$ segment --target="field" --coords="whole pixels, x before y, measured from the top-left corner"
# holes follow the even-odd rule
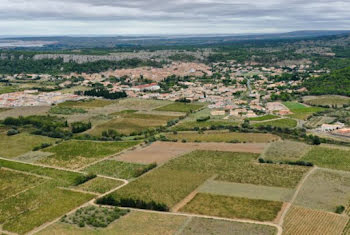
[[[12,196],[22,192],[29,189],[29,188],[34,187],[44,182],[46,180],[43,178],[32,175],[30,175],[15,171],[4,169],[6,168],[0,168],[0,202]]]
[[[350,171],[350,150],[322,147],[313,147],[302,159],[302,160],[311,162],[320,167],[335,169],[339,170]]]
[[[303,175],[309,169],[302,167],[296,167],[277,165],[261,165],[256,163],[257,154],[245,153],[219,152],[203,151],[196,151],[171,160],[164,165],[139,178],[117,191],[111,194],[119,205],[123,199],[130,198],[147,202],[155,201],[166,205],[169,209],[174,206],[208,179],[214,176],[219,180],[231,182],[253,184],[282,187],[291,188],[295,187]]]
[[[290,200],[294,192],[293,189],[274,187],[263,186],[259,185],[234,183],[218,181],[209,180],[199,187],[198,191],[202,193],[206,193],[218,195],[249,198],[252,199],[257,199],[273,201],[284,201],[286,202]]]
[[[115,118],[102,124],[98,125],[94,127],[86,133],[97,136],[101,136],[102,132],[111,129],[123,134],[128,134],[139,133],[146,130],[166,125],[168,121],[178,118],[175,116],[155,115],[130,112],[121,112],[115,114]]]
[[[311,148],[310,146],[303,143],[294,141],[284,140],[285,141],[274,142],[270,144],[266,151],[262,156],[265,160],[280,161],[297,161],[308,152]]]
[[[350,104],[350,100],[349,97],[332,95],[326,95],[324,96],[316,96],[304,97],[304,102],[311,105],[328,105],[330,106],[335,105],[339,107],[343,106],[345,104]]]
[[[297,125],[297,121],[293,119],[285,118],[284,119],[280,119],[268,121],[260,122],[251,124],[255,127],[266,126],[278,127],[283,128],[295,128]]]
[[[283,234],[288,235],[300,234],[317,235],[321,234],[324,235],[330,235],[341,234],[346,224],[348,219],[347,217],[329,213],[320,211],[311,210],[309,209],[292,206],[287,215],[284,221],[283,228],[284,229]]]
[[[108,179],[110,178],[108,178],[97,177],[93,179],[88,181],[85,183],[75,187],[77,189],[89,192],[98,193],[102,194],[107,192],[123,184],[123,182],[118,180]]]
[[[104,160],[106,161],[99,162],[84,169],[85,172],[91,172],[96,174],[108,176],[117,178],[128,179],[137,177],[138,176],[134,174],[136,174],[146,168],[147,168],[147,165],[142,164],[130,163],[113,160]]]
[[[295,102],[284,102],[283,104],[288,108],[289,108],[291,112],[293,112],[294,113],[288,116],[294,118],[298,119],[305,120],[314,113],[323,111],[325,110],[324,108],[316,107],[308,107],[302,104]]]
[[[117,101],[102,99],[89,99],[91,100],[73,101],[67,101],[58,105],[58,107],[62,107],[79,108],[94,108],[103,107],[114,103]]]
[[[3,229],[21,234],[29,231],[34,228],[63,214],[93,198],[92,195],[74,192],[57,188],[54,187],[54,183],[48,182],[18,195],[7,199],[0,203],[0,223],[3,224]]]
[[[78,113],[87,113],[87,111],[83,109],[79,108],[74,108],[62,106],[55,106],[51,108],[49,112],[53,114],[68,115],[72,115]]]
[[[76,207],[92,199],[94,195],[75,192],[59,188],[60,187],[68,187],[74,184],[77,177],[82,174],[41,167],[20,163],[3,160],[0,160],[0,166],[23,172],[23,174],[32,173],[52,178],[53,179],[46,179],[45,182],[38,184],[36,187],[32,187],[27,190],[12,196],[0,202],[0,224],[3,224],[3,229],[9,231],[23,234],[44,223],[52,220],[66,213]],[[3,184],[8,185],[10,181],[8,181]],[[25,179],[30,178],[28,175]]]
[[[278,116],[269,114],[269,115],[260,116],[260,117],[249,118],[250,121],[264,121],[274,119],[280,118]]]
[[[323,210],[331,212],[335,212],[336,207],[343,205],[343,206],[347,206],[349,202],[350,190],[350,173],[333,171],[334,170],[323,170],[319,169],[310,176],[304,184],[301,189],[296,199],[295,203],[296,205],[318,210]]]
[[[259,154],[245,153],[222,152],[214,151],[195,151],[186,155],[172,160],[165,165],[165,168],[186,170],[191,172],[195,172],[213,175],[217,175],[215,179],[221,181],[261,185],[270,186],[290,188],[294,188],[300,180],[304,173],[308,171],[308,168],[304,167],[289,166],[285,165],[262,164],[258,164],[256,160]]]
[[[246,223],[232,222],[228,221],[218,220],[199,218],[192,218],[190,222],[184,229],[182,233],[184,235],[190,235],[199,234],[203,235],[224,234],[249,235],[257,234],[262,235],[272,235],[276,234],[276,229],[270,226],[260,225]]]
[[[173,127],[172,130],[181,131],[189,130],[193,130],[195,128],[206,128],[208,129],[212,127],[213,126],[221,126],[225,127],[230,126],[238,126],[239,124],[239,122],[224,120],[210,120],[208,121],[201,122],[193,121],[184,121]]]
[[[11,109],[7,111],[0,112],[0,120],[2,120],[6,118],[7,117],[13,117],[17,118],[20,116],[40,115],[46,115],[50,109],[52,107],[48,106],[30,106],[28,107],[18,107]]]
[[[334,117],[318,116],[316,116],[311,118],[305,123],[305,127],[310,128],[316,128],[322,125],[323,124],[328,124],[332,123],[335,119]]]
[[[76,169],[93,162],[104,157],[114,154],[138,144],[138,142],[108,142],[86,141],[82,141],[70,140],[61,143],[61,144],[44,149],[43,151],[46,152],[54,153],[54,155],[49,156],[39,161],[40,163],[49,165],[54,166],[65,167],[71,169]]]
[[[203,105],[205,104],[189,104],[185,103],[175,102],[176,103],[169,104],[165,106],[161,107],[160,107],[154,110],[161,111],[179,112],[181,112],[188,113],[194,111],[195,111],[205,106]]]
[[[240,144],[218,143],[190,143],[168,142],[155,142],[150,145],[141,149],[137,149],[133,151],[129,151],[115,158],[121,161],[136,163],[148,164],[156,162],[156,163],[161,164],[166,162],[176,157],[195,150],[215,150],[222,151],[241,152],[262,153],[265,147],[265,144]]]
[[[179,229],[183,225],[188,218],[184,216],[161,214],[142,212],[132,211],[111,224],[106,228],[100,229],[80,228],[76,226],[64,223],[57,223],[49,227],[38,234],[43,235],[53,235],[51,234],[60,235],[112,235],[117,234],[124,235],[128,235],[132,234],[137,235],[154,235],[175,234]]]
[[[272,134],[252,133],[240,133],[232,132],[212,131],[208,131],[201,134],[197,132],[180,132],[176,134],[166,134],[166,137],[171,140],[176,140],[180,141],[185,140],[188,142],[238,142],[243,143],[241,142],[252,143],[266,143],[275,141],[280,138]]]
[[[120,204],[121,199],[131,198],[135,200],[141,200],[147,202],[155,201],[156,202],[165,204],[169,208],[173,207],[206,180],[211,176],[208,174],[204,174],[182,170],[174,170],[163,167],[161,167],[134,181],[113,193],[110,195]]]
[[[249,219],[261,221],[271,221],[275,219],[282,206],[283,202],[275,202],[264,200],[251,199],[208,194],[204,193],[199,193],[187,204],[180,211],[196,214],[208,215],[221,217],[232,218],[236,218]]]
[[[6,133],[2,133],[1,135],[0,133],[0,156],[3,157],[10,158],[14,158],[18,156],[26,153],[30,151],[35,147],[40,145],[43,143],[55,143],[56,139],[51,138],[47,137],[31,135],[26,133],[23,133],[11,136],[7,136]]]

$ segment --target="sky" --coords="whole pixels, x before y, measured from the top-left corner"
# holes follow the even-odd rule
[[[350,30],[350,0],[345,1],[329,0],[175,0],[171,1],[161,0],[0,0],[0,35],[126,35],[179,34],[234,34],[287,32],[301,30]]]

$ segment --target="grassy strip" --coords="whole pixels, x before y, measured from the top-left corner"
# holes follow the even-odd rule
[[[266,115],[258,117],[249,118],[250,121],[264,121],[278,118],[278,116],[269,114],[267,115]]]
[[[15,162],[0,159],[0,167],[4,167],[16,170],[21,171],[27,172],[44,176],[50,177],[56,180],[57,181],[59,181],[62,186],[73,185],[78,177],[82,176],[82,174],[73,172],[65,171],[49,168],[31,165],[30,164]]]
[[[304,161],[308,161],[313,163],[318,166],[326,168],[336,169],[339,170],[350,171],[350,151],[348,151],[340,149],[321,147],[314,147],[301,159]]]
[[[199,193],[187,204],[180,211],[198,214],[216,216],[230,218],[236,218],[249,219],[261,221],[270,221],[274,220],[278,213],[281,209],[283,203],[264,200],[251,199],[236,197],[222,196],[203,193]]]
[[[261,126],[268,126],[284,128],[295,128],[297,125],[297,121],[292,119],[277,119],[279,120],[274,120],[260,123],[256,123],[252,125],[257,128]]]
[[[187,113],[198,110],[204,106],[203,104],[196,104],[176,102],[156,109],[154,110],[158,111],[162,111],[177,112],[183,112]]]
[[[209,131],[202,134],[200,134],[197,132],[182,132],[175,134],[171,134],[169,133],[165,135],[169,140],[174,140],[190,142],[233,142],[260,143],[264,143],[271,142],[278,139],[278,137],[274,135],[270,134],[256,133],[243,133],[231,132],[213,131]]]
[[[123,184],[123,182],[118,180],[109,179],[107,178],[97,177],[93,179],[86,182],[85,183],[78,186],[76,188],[84,191],[96,193],[100,193],[102,194],[107,192]]]
[[[71,169],[76,169],[95,161],[101,158],[117,153],[123,150],[132,147],[140,142],[135,141],[125,142],[108,142],[86,141],[81,141],[71,140],[62,143],[58,145],[44,149],[43,151],[53,153],[55,154],[41,160],[40,159],[40,163],[55,166],[63,167]]]
[[[141,175],[151,169],[155,167],[157,165],[152,164],[148,165],[124,162],[112,160],[104,160],[106,161],[99,162],[95,164],[84,169],[85,172],[91,172],[96,174],[109,176],[112,177],[126,179],[135,178]]]

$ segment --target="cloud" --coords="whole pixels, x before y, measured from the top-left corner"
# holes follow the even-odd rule
[[[303,29],[349,29],[350,17],[348,13],[350,6],[350,1],[314,0],[266,0],[262,1],[254,0],[181,0],[174,1],[154,0],[134,0],[130,1],[120,0],[0,0],[0,29],[3,34],[39,34],[73,34],[81,31],[90,34],[112,34],[129,33],[136,34],[145,33],[149,34],[168,33],[174,34],[189,33],[225,33],[270,32],[289,31]]]

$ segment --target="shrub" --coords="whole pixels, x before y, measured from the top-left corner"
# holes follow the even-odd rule
[[[340,214],[341,214],[345,211],[345,207],[341,205],[337,207],[335,211],[335,213]]]
[[[136,170],[134,174],[134,176],[135,178],[140,176],[149,171],[155,168],[156,166],[157,168],[157,163],[154,163],[150,164],[146,167],[141,167]]]
[[[7,136],[11,136],[14,135],[19,134],[19,131],[15,129],[11,129],[7,132]]]
[[[90,173],[86,174],[88,175],[82,175],[78,176],[75,180],[75,186],[82,184],[92,179],[97,177],[96,174]]]
[[[210,119],[210,116],[205,116],[207,117],[200,117],[199,119],[198,117],[196,121],[199,122],[204,122]]]

